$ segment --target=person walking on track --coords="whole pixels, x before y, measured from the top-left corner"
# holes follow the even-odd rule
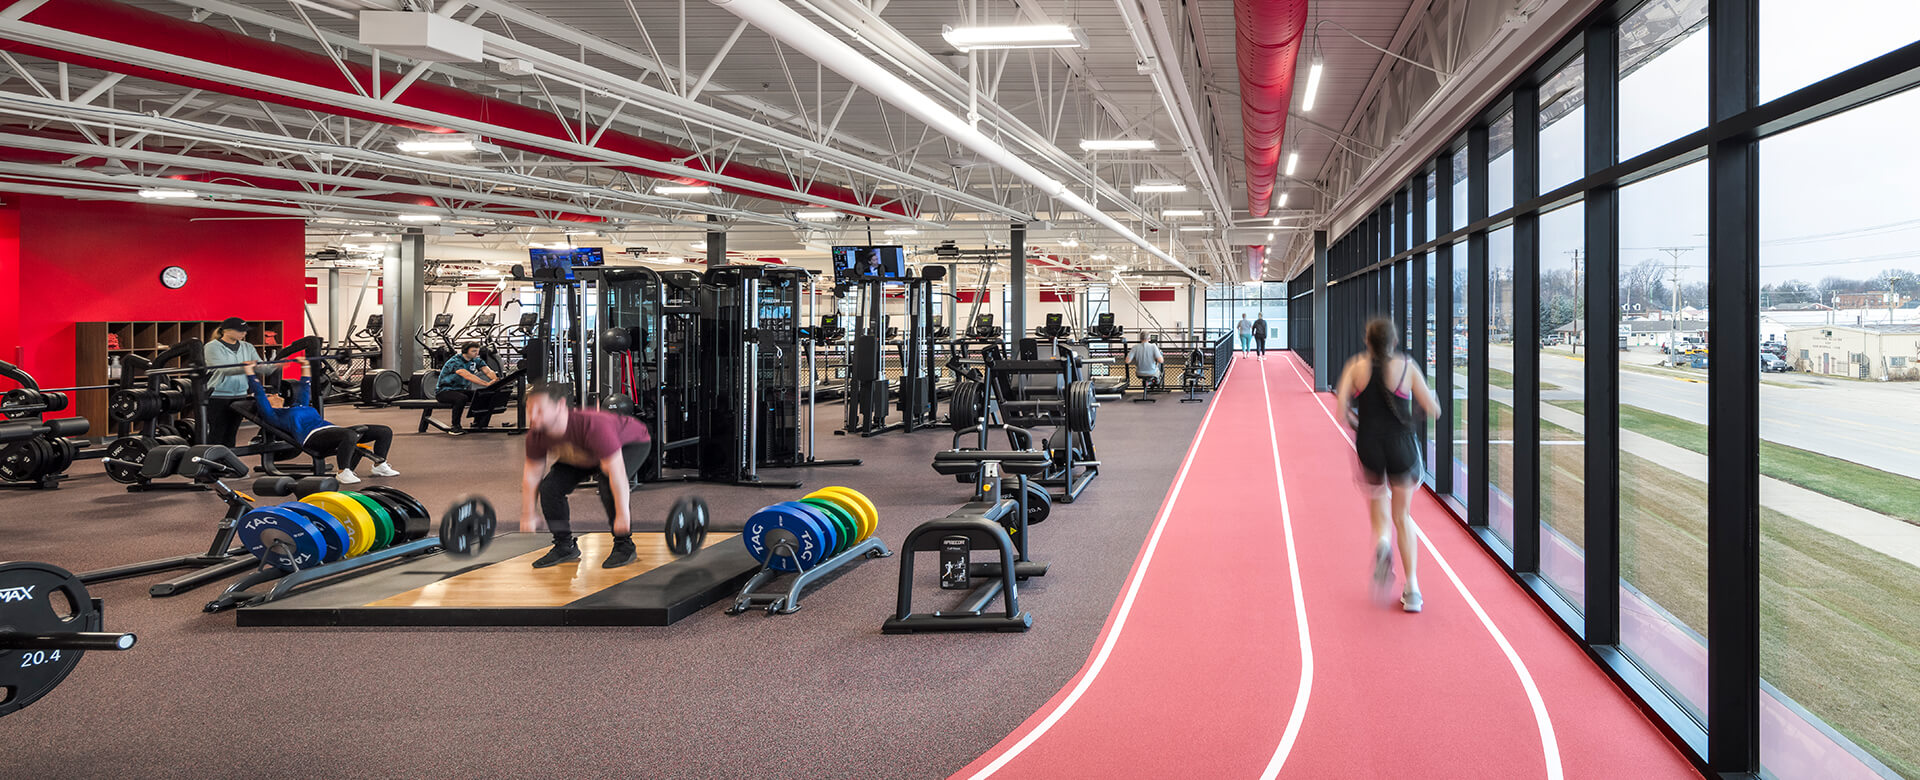
[[[1417,529],[1410,514],[1410,501],[1421,475],[1421,454],[1411,406],[1416,402],[1429,419],[1437,418],[1441,409],[1414,361],[1396,351],[1398,330],[1390,319],[1375,318],[1365,328],[1366,351],[1349,359],[1341,375],[1337,391],[1338,408],[1344,411],[1348,425],[1354,429],[1360,481],[1366,495],[1375,540],[1373,582],[1377,593],[1387,594],[1392,583],[1391,552],[1396,535],[1405,580],[1400,601],[1403,610],[1410,613],[1422,610],[1422,599],[1417,579]]]
[[[1252,324],[1252,333],[1255,343],[1256,354],[1264,359],[1268,326],[1262,312]]]
[[[1241,352],[1248,352],[1252,350],[1252,323],[1248,319],[1246,314],[1242,312],[1242,315],[1236,326]]]

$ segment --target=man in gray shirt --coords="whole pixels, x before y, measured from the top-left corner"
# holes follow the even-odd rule
[[[1135,372],[1148,387],[1159,385],[1164,361],[1164,354],[1160,348],[1149,340],[1149,334],[1142,332],[1139,340],[1131,349],[1127,362],[1135,365]]]
[[[209,374],[206,429],[209,435],[206,443],[234,447],[241,416],[231,408],[234,403],[249,399],[248,373],[258,373],[262,367],[255,366],[261,359],[253,345],[244,340],[250,328],[242,318],[230,317],[219,324],[217,339],[206,343],[203,348],[204,364],[209,366],[239,364],[235,367],[214,370]]]

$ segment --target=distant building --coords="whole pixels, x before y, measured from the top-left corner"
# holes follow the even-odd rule
[[[1833,308],[1841,309],[1860,309],[1897,307],[1909,299],[1890,291],[1874,291],[1858,293],[1835,293],[1831,296]]]
[[[1786,333],[1787,357],[1796,370],[1826,375],[1865,379],[1892,380],[1920,380],[1920,324],[1835,325],[1793,328]]]
[[[1676,341],[1692,337],[1705,340],[1708,330],[1708,321],[1702,320],[1641,319],[1620,322],[1620,335],[1626,338],[1628,346],[1664,346]]]

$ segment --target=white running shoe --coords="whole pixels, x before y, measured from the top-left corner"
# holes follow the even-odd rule
[[[1418,613],[1422,611],[1423,604],[1423,600],[1419,591],[1408,591],[1402,595],[1401,602],[1403,611],[1410,613]]]
[[[335,479],[342,484],[354,484],[363,481],[350,469],[342,470],[335,475]]]
[[[393,477],[401,475],[398,471],[392,468],[390,464],[383,462],[376,465],[371,471],[371,476],[384,477]]]

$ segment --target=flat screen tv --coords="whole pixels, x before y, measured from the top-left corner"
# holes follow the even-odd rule
[[[902,279],[906,274],[904,247],[899,246],[837,246],[831,249],[835,284],[846,284],[865,279]]]
[[[554,276],[570,280],[575,278],[574,269],[580,267],[604,265],[604,255],[602,247],[579,247],[568,249],[554,249],[534,248],[529,250],[532,270],[536,272],[551,269],[558,272]]]

